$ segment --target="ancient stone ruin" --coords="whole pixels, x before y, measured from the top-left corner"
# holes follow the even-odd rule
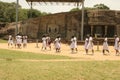
[[[46,16],[42,16],[37,18],[33,18],[23,21],[19,23],[20,25],[19,32],[23,35],[29,35],[27,36],[31,39],[41,39],[42,35],[47,34],[49,34],[52,39],[59,35],[62,37],[62,40],[70,40],[71,36],[75,35],[78,39],[79,40],[80,40],[81,34],[81,11],[77,11],[73,12],[66,12],[62,13],[52,14]],[[87,10],[85,11],[84,20],[84,39],[86,35],[90,35],[90,34],[95,38],[103,38],[106,34],[109,38],[113,38],[116,33],[119,37],[120,35],[120,11],[108,10],[101,10],[97,9],[99,10]],[[9,30],[12,28],[14,33],[15,31],[15,24],[14,26],[14,30],[12,27],[9,29],[8,27],[7,30],[0,30],[0,34],[9,34]],[[12,34],[14,34],[13,32]]]

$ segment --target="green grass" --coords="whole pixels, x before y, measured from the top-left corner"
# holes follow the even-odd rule
[[[51,61],[47,62],[43,61],[36,62],[32,62],[13,60],[5,60],[8,59],[36,59],[41,60],[46,59],[44,60],[55,59],[71,59],[71,57],[70,57],[55,55],[42,54],[40,53],[38,54],[26,52],[16,51],[1,49],[0,50],[0,59],[4,59],[2,60],[0,60],[0,80],[120,80],[120,61],[79,61],[73,62],[75,61],[63,61],[57,62]]]
[[[39,53],[38,54],[36,53],[25,52],[19,51],[15,51],[3,49],[0,49],[0,59],[71,59],[71,57],[64,56],[54,55],[45,54]]]
[[[7,40],[0,39],[0,43],[7,43]]]
[[[1,60],[0,63],[0,80],[120,80],[120,61],[88,61],[68,62],[29,62],[13,61],[9,61]]]

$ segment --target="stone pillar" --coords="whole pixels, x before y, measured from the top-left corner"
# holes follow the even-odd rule
[[[93,37],[93,27],[95,26],[91,25],[91,34]]]
[[[84,31],[84,0],[82,0],[82,14],[81,27],[81,41],[83,41]]]
[[[105,35],[103,36],[107,35],[107,30],[108,26],[105,26]]]
[[[120,36],[120,25],[116,25],[116,29],[115,33],[119,36]]]

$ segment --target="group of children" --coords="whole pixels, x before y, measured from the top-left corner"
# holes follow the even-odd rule
[[[9,35],[8,43],[8,47],[11,46],[15,45],[15,47],[18,46],[16,47],[20,48],[22,47],[22,43],[24,48],[25,47],[27,46],[27,36],[23,35],[25,36],[20,36],[19,34],[14,38],[13,39],[12,35]],[[90,49],[92,52],[92,54],[94,54],[94,50],[93,45],[94,47],[93,40],[93,39],[91,35],[86,37],[84,47],[84,48],[87,55]],[[50,35],[43,35],[42,40],[42,48],[40,49],[45,50],[47,49],[48,46],[51,51],[51,44],[52,42],[50,37],[48,36]],[[73,54],[75,50],[77,52],[78,51],[77,46],[77,38],[74,36],[72,36],[71,39],[71,44],[70,45],[71,51]],[[60,52],[61,50],[61,40],[60,36],[57,36],[54,41],[53,41],[56,52]],[[119,55],[120,53],[119,51],[120,47],[120,43],[119,45],[120,40],[118,36],[116,34],[115,36],[115,41],[114,48],[116,52],[116,55]],[[102,51],[103,55],[106,55],[105,51],[107,51],[109,53],[108,39],[106,35],[103,42],[103,50]]]
[[[42,40],[42,50],[46,50],[48,46],[51,51],[51,44],[52,42],[48,34],[46,37],[45,35],[43,35]],[[56,52],[60,52],[61,44],[60,45],[61,41],[61,40],[60,36],[57,36],[55,40],[54,39],[54,44],[56,51]]]
[[[17,46],[17,48],[21,48],[22,47],[22,43],[24,48],[27,47],[27,36],[23,35],[25,36],[22,36],[18,34],[17,34],[15,38],[11,35],[9,35],[8,42],[8,47],[13,47],[14,45],[16,49]]]
[[[92,52],[92,56],[94,53],[94,47],[93,49],[94,46],[93,39],[91,35],[86,37],[84,47],[86,53],[87,55],[90,49]],[[76,53],[78,51],[77,46],[77,38],[74,36],[72,36],[71,39],[71,44],[70,45],[71,51],[73,54],[76,50]],[[50,46],[51,42],[50,37],[48,36],[43,36],[42,41],[42,45],[43,43],[42,48],[43,50],[43,48],[46,49],[47,45],[51,50],[51,44]],[[60,44],[61,40],[60,36],[59,36],[57,37],[56,37],[54,41],[54,45],[56,50],[56,52],[60,52],[61,46],[61,42]],[[109,47],[108,43],[108,39],[106,35],[103,42],[103,50],[102,51],[103,55],[106,55],[105,51],[107,51],[109,55],[110,51],[109,53],[109,49],[108,47]],[[115,37],[115,41],[114,48],[116,52],[116,55],[119,55],[120,53],[119,51],[120,47],[119,43],[120,41],[118,36],[116,34]]]
[[[87,36],[85,40],[85,46],[84,44],[85,48],[86,54],[88,54],[88,50],[91,49],[92,50],[92,54],[94,54],[94,49],[93,48],[94,44],[93,43],[93,39],[91,35],[89,36]],[[119,45],[120,40],[118,36],[116,35],[115,34],[115,39],[114,48],[116,52],[116,55],[120,55],[119,48],[120,50],[120,43]],[[107,51],[109,55],[110,50],[109,52],[109,50],[108,39],[106,35],[103,42],[103,50],[102,51],[103,55],[106,55],[105,51]]]

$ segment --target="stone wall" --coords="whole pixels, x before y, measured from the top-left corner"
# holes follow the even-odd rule
[[[61,36],[63,40],[70,40],[71,36],[75,35],[80,41],[81,31],[81,20],[82,14],[81,16],[81,11],[76,11],[74,12],[66,12],[62,13],[52,14],[49,15],[36,18],[29,19],[21,22],[20,25],[20,27],[19,32],[24,35],[28,35],[29,38],[34,39],[41,39],[41,37],[45,34],[49,34],[53,40],[56,36],[60,35]],[[110,29],[114,29],[115,29],[114,34],[118,34],[120,37],[120,11],[106,10],[87,10],[89,11],[85,11],[84,30],[84,38],[87,34],[91,34],[91,31],[92,31],[94,32],[94,28],[93,30],[91,30],[91,25],[92,26],[95,27],[99,26],[100,27],[106,27],[104,26],[111,27],[111,26],[114,27]],[[10,31],[11,33],[10,29],[15,29],[15,25],[13,25],[13,27],[0,30],[0,34],[4,34],[3,33],[7,34],[9,33],[5,31]],[[109,30],[111,31],[113,30]],[[13,32],[15,32],[14,30]],[[112,34],[111,36],[113,36]],[[10,30],[7,30],[8,29]]]

